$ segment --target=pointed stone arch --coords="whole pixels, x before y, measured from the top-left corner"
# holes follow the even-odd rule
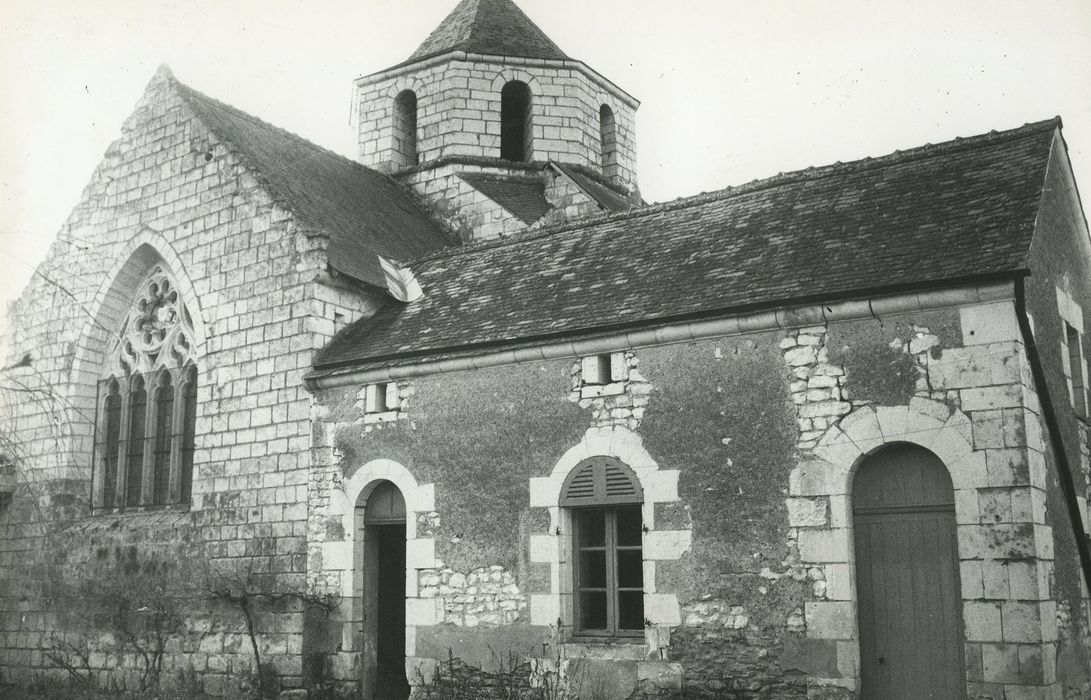
[[[85,309],[88,315],[76,341],[66,397],[72,416],[68,423],[71,441],[71,465],[77,475],[90,476],[94,442],[97,384],[111,339],[122,318],[130,309],[132,295],[150,270],[159,264],[170,272],[176,282],[178,291],[191,317],[194,346],[194,359],[199,372],[203,370],[207,344],[206,318],[194,287],[179,256],[163,235],[146,227],[127,242],[115,257],[115,263]]]

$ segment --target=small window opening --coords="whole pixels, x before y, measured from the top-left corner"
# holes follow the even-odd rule
[[[1066,322],[1065,324],[1069,371],[1069,383],[1071,391],[1072,406],[1078,415],[1087,417],[1087,399],[1085,381],[1085,367],[1082,352],[1082,341],[1080,332]]]
[[[618,352],[591,356],[583,358],[581,362],[581,382],[583,386],[594,385],[602,385],[625,380],[626,374],[625,354]]]
[[[511,81],[504,86],[501,92],[501,159],[522,162],[529,160],[532,152],[531,93],[529,86],[522,81]]]
[[[601,166],[604,176],[612,181],[617,178],[617,134],[615,117],[611,108],[604,104],[600,109]]]
[[[417,98],[414,92],[410,90],[404,90],[395,97],[393,111],[392,160],[395,166],[401,168],[414,166],[418,164],[417,140]]]
[[[383,413],[391,411],[396,411],[399,407],[400,403],[397,383],[393,382],[389,383],[368,385],[366,392],[366,413]]]

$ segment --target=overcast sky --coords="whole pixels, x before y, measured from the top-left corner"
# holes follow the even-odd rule
[[[663,201],[812,165],[849,160],[1062,115],[1072,160],[1087,203],[1091,189],[1091,3],[1086,0],[868,0],[519,0],[519,4],[569,56],[581,59],[642,101],[637,126],[640,183],[646,200]],[[14,297],[24,285],[159,64],[167,63],[183,83],[353,158],[349,113],[352,78],[402,62],[454,6],[457,0],[38,0],[6,3],[0,31],[0,301]]]

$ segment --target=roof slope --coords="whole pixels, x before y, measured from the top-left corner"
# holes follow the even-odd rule
[[[475,173],[461,173],[460,177],[476,189],[500,205],[525,224],[531,225],[548,213],[551,207],[545,196],[545,184],[540,179]]]
[[[409,62],[456,50],[472,53],[530,58],[566,59],[564,52],[518,7],[510,0],[462,0],[410,57]]]
[[[334,269],[355,279],[385,288],[385,278],[377,258],[379,254],[398,260],[405,260],[433,252],[448,244],[445,234],[408,195],[386,176],[176,82],[181,95],[202,123],[224,140],[234,145],[279,203],[291,211],[305,224],[329,235],[328,262]]]
[[[431,257],[412,264],[426,296],[412,305],[391,304],[347,329],[321,353],[315,367],[379,364],[485,345],[494,346],[563,334],[567,336],[782,305],[794,300],[833,300],[855,294],[1018,271],[1025,268],[1057,119],[1014,129],[849,163],[783,175],[714,193],[601,218],[523,238]]]
[[[631,210],[636,204],[622,194],[599,182],[569,165],[563,163],[551,161],[551,165],[562,172],[575,183],[586,195],[611,212],[621,212]]]

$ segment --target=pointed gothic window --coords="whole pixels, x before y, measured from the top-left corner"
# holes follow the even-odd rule
[[[120,435],[122,408],[122,402],[119,383],[115,378],[105,382],[107,394],[105,399],[103,411],[103,419],[105,423],[97,450],[103,457],[102,461],[104,474],[102,490],[102,504],[113,506],[116,502],[117,473],[120,453]]]
[[[611,180],[616,179],[617,161],[616,144],[617,138],[615,117],[611,108],[605,104],[600,107],[600,131],[601,153],[601,165],[604,176]]]
[[[144,279],[110,346],[99,389],[100,399],[96,424],[96,445],[93,505],[103,508],[158,506],[190,502],[196,417],[197,373],[193,348],[192,319],[179,294],[173,278],[162,266],[156,266]]]
[[[179,495],[181,503],[190,503],[191,493],[196,416],[197,382],[197,371],[195,366],[191,364],[185,372],[185,387],[182,393],[184,412],[182,428],[180,478]]]
[[[146,433],[145,424],[147,409],[147,394],[145,390],[143,378],[139,375],[132,378],[130,386],[129,406],[130,410],[128,444],[128,457],[126,475],[126,506],[132,506],[140,505],[143,476],[143,469]]]
[[[152,492],[154,505],[163,505],[167,503],[168,497],[171,456],[174,440],[173,420],[174,394],[170,372],[159,372],[159,382],[155,402],[156,421]]]
[[[532,152],[531,92],[529,86],[521,81],[509,81],[501,90],[501,159],[520,162],[530,160]]]
[[[394,101],[393,118],[393,142],[392,147],[394,166],[401,168],[416,166],[418,162],[417,143],[417,98],[414,92],[410,90],[404,90],[396,96]]]

